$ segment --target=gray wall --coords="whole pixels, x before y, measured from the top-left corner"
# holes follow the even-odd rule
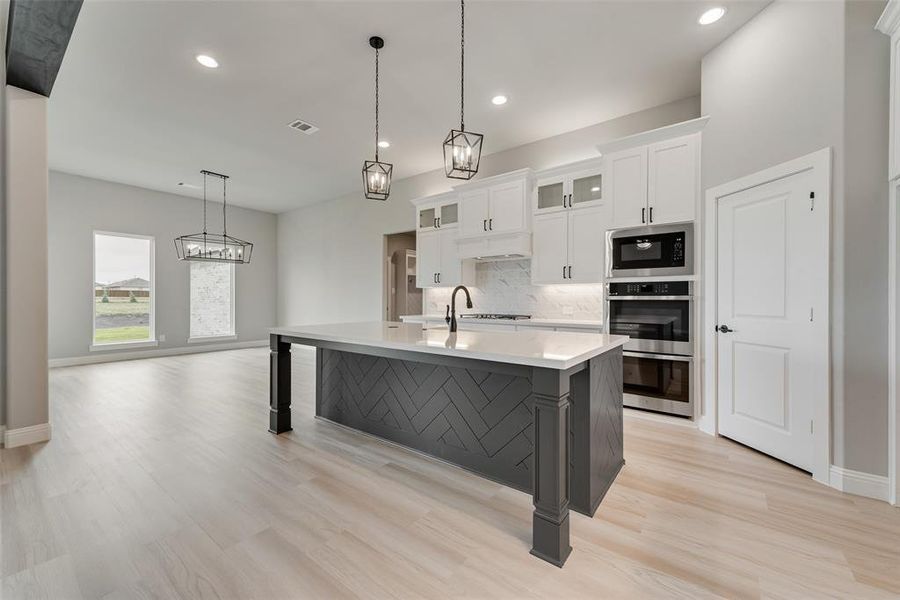
[[[391,198],[385,203],[365,200],[361,191],[278,215],[278,324],[299,324],[382,319],[382,273],[383,235],[416,229],[412,199],[449,190],[452,184],[440,170],[393,182]],[[598,156],[595,145],[641,131],[699,117],[699,98],[693,97],[501,152],[483,157],[478,177],[485,177],[525,167],[540,169]],[[439,140],[435,140],[435,153],[440,154]]]
[[[705,189],[829,146],[833,148],[831,313],[833,429],[834,465],[881,475],[887,474],[887,261],[888,243],[886,183],[887,167],[888,39],[872,30],[885,2],[779,2],[773,3],[702,59],[702,113],[711,116],[703,138],[703,183]]]
[[[99,230],[155,236],[156,335],[165,334],[167,339],[158,348],[186,347],[189,333],[189,263],[176,260],[173,239],[177,236],[202,230],[202,208],[200,200],[114,183],[51,171],[49,205],[49,319],[50,359],[88,356],[92,332],[93,230]],[[230,233],[255,243],[251,264],[236,266],[236,331],[239,342],[268,339],[267,329],[275,324],[276,257],[275,252],[276,218],[274,214],[229,206],[228,221]],[[209,229],[213,231],[221,227],[221,220],[211,217]],[[220,216],[221,203],[210,206],[210,215]]]

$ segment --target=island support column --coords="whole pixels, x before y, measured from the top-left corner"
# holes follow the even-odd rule
[[[291,423],[291,357],[290,350],[291,344],[282,340],[281,336],[274,334],[270,334],[270,420],[269,431],[276,434],[292,430]]]
[[[534,401],[534,436],[533,541],[532,554],[561,568],[570,554],[568,481],[569,475],[569,376],[563,372],[551,369],[534,368],[532,378]]]

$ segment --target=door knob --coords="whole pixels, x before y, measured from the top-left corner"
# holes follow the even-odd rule
[[[722,325],[717,327],[717,330],[722,333],[730,333],[734,331],[734,330],[730,328],[726,325]]]

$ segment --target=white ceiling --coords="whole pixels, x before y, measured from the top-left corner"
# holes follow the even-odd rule
[[[84,4],[50,102],[50,162],[53,169],[197,197],[197,192],[176,186],[179,181],[199,183],[202,168],[230,174],[229,200],[238,205],[279,212],[361,189],[361,164],[373,154],[373,53],[367,38],[376,33],[387,40],[381,55],[381,133],[393,146],[380,152],[383,160],[395,163],[395,179],[442,167],[441,141],[452,126],[458,126],[459,7],[455,1],[356,2],[160,1],[88,1]],[[466,126],[484,134],[487,154],[700,93],[700,58],[765,6],[768,1],[723,1],[729,12],[719,23],[701,28],[695,21],[711,1],[530,2],[470,0],[466,8]],[[322,129],[310,137],[285,126],[296,118],[306,119]],[[220,69],[204,69],[193,58],[202,52],[218,58]],[[495,108],[489,99],[498,92],[510,96],[508,105]]]

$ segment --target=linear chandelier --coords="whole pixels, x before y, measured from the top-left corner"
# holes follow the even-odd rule
[[[229,176],[202,169],[203,181],[203,232],[178,237],[174,239],[178,260],[195,261],[220,262],[242,264],[250,262],[253,248],[253,244],[227,234],[227,182]],[[221,178],[223,194],[223,226],[221,234],[211,234],[207,232],[207,177]]]

